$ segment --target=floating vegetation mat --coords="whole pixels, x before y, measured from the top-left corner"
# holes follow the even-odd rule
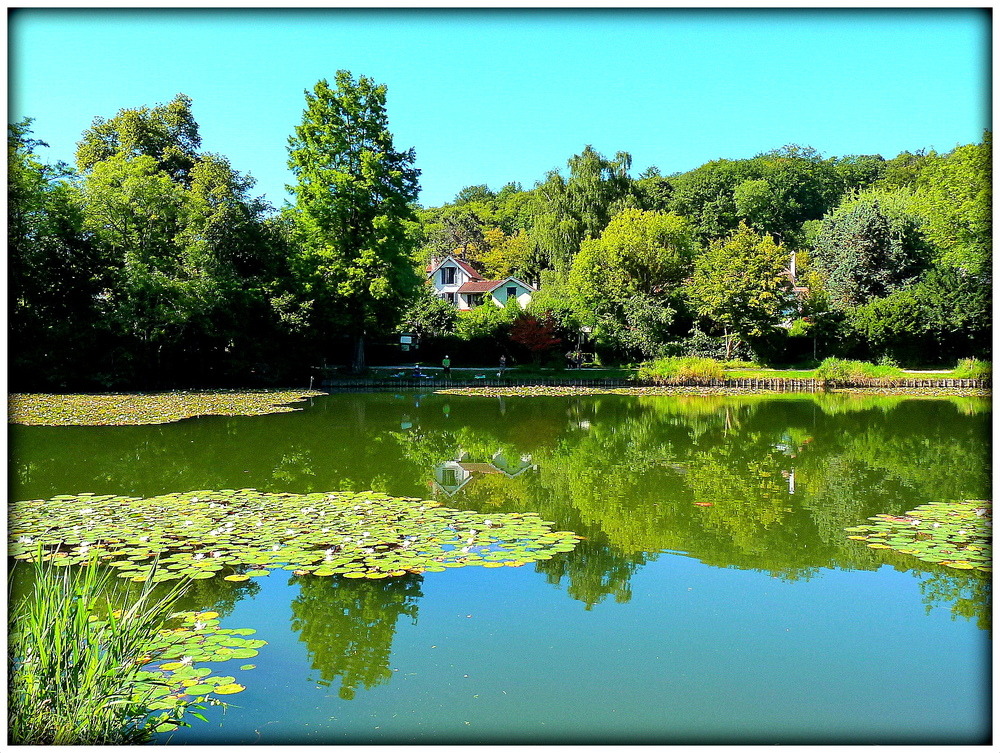
[[[658,396],[663,395],[731,395],[785,393],[796,391],[778,388],[713,386],[656,386],[610,387],[525,385],[521,386],[453,388],[436,390],[435,394],[500,397],[616,395]],[[867,395],[886,395],[914,397],[975,396],[989,397],[991,393],[989,389],[969,388],[922,388],[895,387],[891,388],[867,388],[833,389],[828,392],[857,393]],[[801,390],[806,393],[814,394],[823,390]]]
[[[149,694],[154,700],[149,706],[150,711],[175,711],[193,703],[218,702],[217,696],[229,696],[245,690],[245,686],[237,682],[235,676],[215,675],[211,668],[197,666],[198,662],[220,662],[249,659],[258,655],[257,649],[265,645],[266,641],[245,638],[257,632],[249,628],[221,629],[217,612],[181,612],[174,614],[168,624],[147,647],[146,655],[141,660],[146,664],[138,674],[137,696],[144,698]],[[153,730],[157,732],[171,731],[179,725],[170,718],[177,715],[168,713],[161,716]],[[255,669],[254,664],[241,664],[240,670]],[[97,621],[92,624],[98,628],[104,623]]]
[[[56,565],[86,564],[94,554],[124,577],[136,582],[220,577],[230,581],[244,581],[282,568],[303,575],[380,578],[471,565],[488,567],[515,566],[573,550],[579,537],[571,532],[551,530],[554,524],[531,513],[485,515],[446,508],[433,501],[392,497],[376,492],[296,494],[241,489],[170,494],[146,499],[105,495],[59,495],[52,499],[12,503],[9,510],[9,556],[31,561],[43,546],[42,558]]]
[[[498,397],[567,396],[606,395],[633,395],[646,396],[669,395],[718,395],[739,394],[769,391],[761,389],[720,387],[675,386],[619,387],[559,386],[527,385],[526,386],[457,388],[436,390],[436,394]]]
[[[984,388],[958,387],[912,387],[899,386],[895,387],[845,388],[832,388],[829,392],[848,393],[867,395],[903,396],[916,398],[947,397],[951,396],[972,397],[991,397],[991,389]]]
[[[873,524],[850,527],[845,530],[853,534],[847,538],[866,542],[869,547],[876,549],[893,549],[904,554],[912,555],[924,561],[957,569],[991,571],[991,529],[992,509],[990,501],[967,500],[958,502],[939,502],[920,506],[902,516],[881,514],[870,518]]]
[[[315,391],[275,390],[271,391],[256,391],[178,392],[143,394],[13,394],[9,396],[8,407],[9,422],[30,425],[133,425],[166,423],[203,415],[250,416],[298,410],[288,404],[326,393]]]

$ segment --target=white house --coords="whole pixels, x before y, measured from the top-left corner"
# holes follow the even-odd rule
[[[444,298],[461,311],[467,311],[489,301],[501,308],[511,299],[516,299],[523,310],[528,304],[536,288],[514,277],[510,277],[500,280],[487,280],[466,261],[450,255],[440,260],[435,260],[427,267],[428,277],[436,295]]]

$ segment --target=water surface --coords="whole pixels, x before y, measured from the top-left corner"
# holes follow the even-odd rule
[[[17,500],[86,492],[147,496],[195,489],[251,487],[271,491],[368,490],[436,499],[450,506],[481,511],[532,511],[586,537],[574,551],[522,568],[467,568],[375,581],[290,576],[282,571],[245,583],[196,581],[185,608],[216,608],[225,627],[254,627],[267,642],[251,671],[238,673],[248,689],[231,700],[237,706],[160,741],[176,743],[621,743],[707,743],[978,744],[988,740],[990,643],[987,577],[935,566],[847,539],[843,529],[878,513],[900,513],[932,500],[989,497],[989,402],[977,398],[917,399],[844,395],[484,398],[410,393],[334,394],[311,400],[302,412],[243,418],[207,417],[165,425],[126,427],[11,427],[11,493]]]

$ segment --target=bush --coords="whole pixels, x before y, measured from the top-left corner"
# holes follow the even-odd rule
[[[983,361],[976,359],[960,359],[953,373],[953,378],[964,379],[991,379],[992,373],[991,362]]]
[[[841,384],[877,380],[888,382],[899,380],[905,376],[904,372],[897,366],[887,363],[873,364],[861,361],[845,360],[831,357],[824,360],[817,369],[815,373],[815,378],[828,383],[837,383]]]
[[[724,378],[724,372],[723,365],[717,360],[710,358],[682,357],[668,357],[640,364],[635,378],[639,381],[648,381],[658,384],[701,383]]]
[[[8,742],[21,745],[124,745],[148,742],[153,727],[167,720],[166,716],[151,718],[149,710],[156,688],[140,679],[142,660],[181,591],[178,587],[159,600],[152,596],[151,586],[144,588],[138,598],[127,603],[124,592],[108,587],[112,576],[91,565],[80,570],[36,564],[31,591],[14,600],[10,612],[8,656]]]

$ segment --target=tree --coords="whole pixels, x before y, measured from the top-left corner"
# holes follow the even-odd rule
[[[101,311],[100,293],[107,288],[107,261],[85,231],[75,189],[68,180],[72,177],[64,164],[53,167],[43,164],[35,152],[45,142],[32,138],[30,119],[8,126],[8,245],[9,319],[11,380],[17,389],[63,388],[80,382],[79,375],[85,373],[98,348],[95,326]]]
[[[551,315],[546,315],[541,320],[530,314],[524,313],[515,320],[511,328],[509,336],[512,341],[524,347],[530,352],[535,363],[539,362],[545,353],[561,343],[562,339],[555,335],[556,321]]]
[[[632,182],[628,175],[632,159],[628,153],[619,151],[611,161],[587,144],[582,153],[568,159],[569,175],[566,179],[557,171],[549,171],[545,180],[536,186],[536,213],[530,236],[538,245],[549,267],[566,270],[579,250],[581,241],[598,237],[615,213],[628,206],[634,205],[632,194]]]
[[[695,249],[694,233],[689,221],[677,215],[629,209],[625,209],[614,217],[598,239],[585,241],[574,261],[569,276],[570,287],[585,311],[589,312],[589,323],[596,324],[595,338],[625,350],[634,350],[644,357],[652,357],[667,339],[667,329],[672,322],[679,303],[675,292],[689,272]]]
[[[404,325],[408,331],[413,331],[419,338],[427,338],[436,337],[453,332],[456,326],[457,312],[455,306],[434,294],[426,286],[415,299],[408,309],[403,320]]]
[[[321,79],[312,92],[305,91],[306,104],[301,123],[289,139],[289,166],[297,180],[293,213],[296,235],[302,249],[302,265],[311,279],[310,289],[317,302],[317,325],[324,334],[345,333],[354,340],[352,367],[357,372],[365,369],[364,342],[368,330],[391,327],[412,298],[421,282],[410,260],[415,244],[410,225],[415,219],[413,208],[419,189],[414,150],[396,151],[388,125],[385,87],[362,75],[356,81],[347,70],[337,71],[334,88]]]
[[[844,306],[861,305],[874,298],[881,297],[916,280],[928,263],[928,248],[920,233],[918,219],[901,212],[887,213],[878,199],[869,195],[845,202],[826,218],[814,246],[814,264],[825,278],[827,288],[834,302]]]
[[[77,144],[76,159],[80,171],[88,171],[98,163],[116,156],[128,158],[144,155],[154,158],[161,169],[173,178],[186,180],[195,162],[201,142],[198,126],[191,111],[192,99],[183,94],[177,94],[170,103],[149,108],[145,107],[123,109],[109,121],[97,116]]]
[[[741,222],[736,232],[727,240],[713,243],[710,248],[695,259],[695,270],[687,292],[698,315],[705,317],[722,330],[726,341],[726,359],[731,355],[733,335],[743,338],[760,336],[779,323],[790,307],[790,282],[786,272],[789,256],[787,251],[769,236],[758,234]]]
[[[992,249],[991,194],[992,133],[986,130],[982,143],[961,146],[944,156],[935,155],[926,159],[916,180],[915,208],[924,220],[922,230],[925,237],[936,249],[940,263],[976,274],[988,269]]]

